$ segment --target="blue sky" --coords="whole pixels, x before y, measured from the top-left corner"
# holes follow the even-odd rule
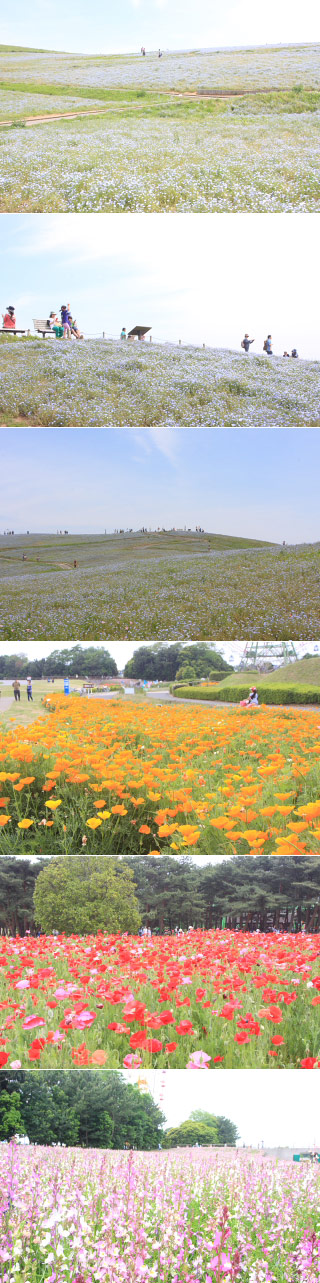
[[[0,473],[3,479],[0,530],[55,532],[57,528],[67,528],[71,532],[102,532],[116,527],[195,526],[199,524],[209,531],[278,541],[297,542],[320,540],[319,495],[320,456],[320,430],[316,429],[64,429],[0,429]]]
[[[32,327],[32,317],[46,316],[67,301],[85,334],[119,335],[122,325],[150,324],[154,340],[183,341],[237,349],[246,330],[255,340],[253,352],[261,352],[265,335],[271,332],[276,354],[296,347],[301,357],[320,358],[318,303],[320,288],[319,257],[320,215],[256,215],[119,214],[1,215],[0,229],[2,254],[1,311],[11,304],[16,307],[18,325]]]
[[[14,6],[2,13],[1,42],[82,53],[110,53],[140,50],[141,44],[152,50],[161,45],[163,49],[200,48],[254,44],[312,42],[320,39],[319,7],[318,0],[305,0],[301,5],[292,0],[268,0],[267,4],[257,4],[255,0],[194,0],[122,0],[121,5],[114,5],[111,0],[71,0],[65,5],[49,0],[15,0]]]

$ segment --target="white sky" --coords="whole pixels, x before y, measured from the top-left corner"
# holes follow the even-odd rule
[[[284,1146],[311,1147],[320,1145],[319,1071],[285,1070],[225,1070],[213,1072],[201,1070],[189,1071],[178,1069],[164,1072],[148,1070],[125,1073],[127,1080],[134,1081],[145,1078],[157,1104],[162,1093],[163,1097],[162,1108],[169,1126],[175,1126],[188,1118],[194,1109],[199,1108],[230,1118],[237,1126],[240,1134],[240,1142],[255,1146],[263,1143],[265,1147]]]
[[[102,645],[116,661],[118,668],[120,672],[138,647],[150,644],[151,650],[156,643],[136,640],[131,642],[112,642],[107,641],[100,642],[88,641],[82,642],[75,639],[71,641],[51,641],[41,642],[29,640],[8,641],[4,640],[0,642],[0,653],[10,655],[24,653],[31,660],[46,657],[54,651],[59,650],[70,650],[75,645],[79,645],[83,650],[90,646],[98,648]],[[222,654],[226,661],[231,663],[235,666],[240,662],[246,642],[234,640],[235,641],[212,641],[212,644],[217,651]],[[299,656],[309,653],[318,653],[320,641],[295,642],[295,646]]]
[[[8,43],[86,53],[107,53],[139,50],[142,42],[148,49],[157,48],[159,44],[165,49],[263,44],[275,42],[289,43],[315,41],[319,40],[320,28],[318,0],[268,0],[267,4],[249,0],[196,0],[125,0],[118,6],[107,0],[69,0],[68,5],[59,5],[53,0],[18,0],[11,7],[2,5],[1,41]]]
[[[67,291],[73,313],[86,334],[119,336],[122,325],[150,324],[155,341],[184,342],[238,350],[245,330],[256,340],[250,352],[261,353],[266,335],[271,332],[275,355],[296,347],[301,357],[320,358],[318,311],[320,215],[208,214],[80,214],[2,215],[3,248],[2,295],[10,295],[21,325],[29,325],[33,315],[46,315],[50,307],[59,308],[61,295]]]

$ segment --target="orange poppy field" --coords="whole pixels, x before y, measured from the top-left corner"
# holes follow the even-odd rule
[[[58,694],[46,704],[47,712],[24,729],[13,724],[0,733],[0,853],[76,853],[84,849],[88,853],[121,854],[193,851],[233,854],[262,853],[296,854],[320,851],[320,720],[318,711],[263,707],[258,710],[133,704],[121,700],[87,700]]]

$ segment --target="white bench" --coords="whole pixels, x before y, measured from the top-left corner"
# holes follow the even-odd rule
[[[34,328],[36,332],[42,334],[43,339],[47,335],[53,338],[56,337],[54,332],[51,328],[48,320],[33,319]]]

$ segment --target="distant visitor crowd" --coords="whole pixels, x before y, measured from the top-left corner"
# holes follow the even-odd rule
[[[44,336],[51,333],[57,338],[72,339],[83,339],[84,336],[71,312],[70,303],[61,305],[59,317],[55,312],[51,311],[48,318],[42,321],[34,321],[34,328]],[[124,325],[121,330],[120,341],[133,340],[143,341],[148,333],[151,341],[151,326],[143,326],[137,325],[128,332]],[[17,327],[15,308],[11,304],[2,315],[3,321],[2,329],[17,334],[23,334],[27,331]],[[241,349],[248,355],[255,340],[246,332],[241,342]],[[269,356],[273,355],[273,344],[272,335],[268,334],[263,344],[263,352]],[[284,349],[283,358],[298,358],[298,351],[294,347],[290,352]]]
[[[241,347],[247,355],[250,351],[250,347],[255,341],[254,339],[250,339],[247,332],[241,342]],[[263,347],[263,351],[269,355],[273,355],[272,337],[269,333],[264,341]],[[298,353],[296,348],[293,348],[290,354],[286,349],[283,353],[283,356],[286,357],[298,358]]]

